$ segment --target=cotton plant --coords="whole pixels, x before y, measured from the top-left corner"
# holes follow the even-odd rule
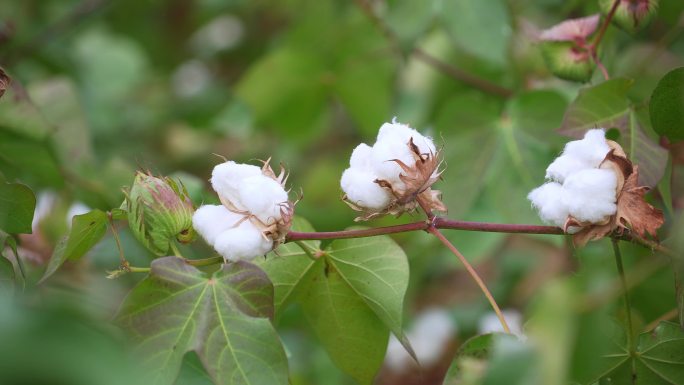
[[[343,172],[340,182],[344,194],[343,198],[348,205],[363,214],[356,220],[365,220],[388,214],[398,214],[414,210],[421,204],[430,209],[447,211],[440,199],[440,192],[430,188],[440,177],[438,152],[432,139],[423,135],[407,125],[397,122],[395,117],[391,123],[384,123],[380,128],[375,143],[371,146],[365,143],[359,144],[352,152],[349,163],[350,167]]]
[[[227,161],[214,167],[211,179],[212,187],[218,195],[222,205],[204,205],[198,208],[193,217],[193,226],[203,239],[209,244],[227,261],[251,260],[272,250],[283,241],[291,224],[294,204],[289,201],[288,194],[284,187],[287,177],[283,169],[277,176],[266,161],[263,167]]]
[[[546,170],[546,183],[530,192],[528,198],[544,222],[563,228],[567,232],[573,234],[576,243],[582,245],[591,240],[601,238],[615,231],[622,232],[628,229],[643,237],[647,235],[656,236],[656,231],[664,222],[662,212],[644,201],[643,197],[649,188],[638,185],[638,166],[632,164],[618,143],[606,139],[604,129],[593,129],[586,132],[583,139],[569,142],[565,146],[562,154],[551,163]]]

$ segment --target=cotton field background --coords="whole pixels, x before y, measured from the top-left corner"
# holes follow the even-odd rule
[[[194,1],[74,0],[0,1],[0,384],[110,385],[311,384],[444,385],[684,384],[684,3],[680,0],[352,0],[198,0]]]

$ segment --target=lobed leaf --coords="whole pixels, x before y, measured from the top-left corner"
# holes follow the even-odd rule
[[[178,375],[186,352],[195,351],[207,372],[216,384],[287,384],[287,362],[282,345],[269,319],[273,314],[273,288],[265,273],[255,266],[246,262],[227,263],[210,277],[176,257],[163,257],[152,262],[150,275],[137,286],[126,298],[117,317],[117,322],[132,335],[137,344],[137,352],[148,368],[148,384],[172,384]]]

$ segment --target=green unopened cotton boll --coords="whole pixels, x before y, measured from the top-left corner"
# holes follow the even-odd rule
[[[562,41],[546,41],[541,43],[541,51],[548,68],[557,77],[567,80],[579,82],[586,82],[590,80],[594,70],[595,65],[589,53],[586,49],[578,47],[572,42]]]
[[[612,19],[613,23],[620,28],[631,34],[635,33],[642,29],[649,24],[656,14],[658,6],[658,0],[622,0],[618,6]],[[614,3],[614,0],[599,0],[599,5],[603,14],[607,15],[610,11]]]
[[[157,255],[166,255],[172,242],[177,241],[183,243],[188,243],[192,241],[195,235],[192,224],[193,206],[185,188],[169,178],[159,178],[138,171],[133,185],[129,190],[125,191],[129,225],[133,234],[144,246]]]

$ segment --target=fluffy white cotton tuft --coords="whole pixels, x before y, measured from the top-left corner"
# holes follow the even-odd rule
[[[348,168],[343,174],[341,180],[341,187],[347,196],[349,201],[360,206],[372,209],[381,209],[385,207],[389,204],[391,196],[389,191],[381,187],[373,181],[378,178],[370,172],[362,169],[354,168]]]
[[[562,198],[563,194],[563,186],[556,182],[549,182],[535,189],[529,193],[528,198],[532,203],[533,207],[537,209],[541,219],[546,222],[562,228],[568,216],[569,211],[567,206]]]
[[[587,132],[582,140],[572,141],[567,143],[562,154],[576,159],[580,162],[587,164],[589,168],[596,168],[605,158],[605,157],[610,150],[605,138],[605,133],[603,129],[592,129]]]
[[[582,222],[588,222],[597,223],[616,213],[617,178],[614,170],[600,169],[590,169],[581,171],[573,174],[568,177],[563,185],[563,192],[562,199],[568,208],[570,214],[578,220]]]
[[[274,245],[272,241],[264,237],[260,229],[255,226],[251,221],[245,220],[238,226],[220,233],[216,239],[214,246],[217,252],[227,260],[233,261],[244,260],[251,260],[258,256],[264,255],[270,251]]]
[[[566,155],[561,155],[550,164],[546,170],[546,178],[555,181],[562,183],[568,175],[578,171],[591,168],[591,167],[587,162],[583,162],[573,157]]]
[[[234,227],[244,217],[230,211],[222,205],[203,205],[196,210],[193,216],[193,227],[207,243],[213,246],[219,234]]]
[[[242,183],[245,179],[253,176],[262,175],[261,169],[256,166],[244,164],[239,164],[232,161],[228,161],[214,167],[211,179],[211,183],[214,190],[222,197],[228,200],[235,205],[237,209],[244,210],[244,208],[239,201],[239,193]]]
[[[563,153],[550,164],[546,171],[546,178],[554,181],[544,184],[527,195],[533,206],[537,209],[542,220],[563,228],[569,215],[581,222],[600,223],[616,212],[617,182],[617,176],[613,170],[602,169],[598,168],[610,150],[603,129],[593,129],[586,132],[584,139],[568,142],[565,147]],[[572,227],[566,230],[572,234],[582,229],[578,227]]]
[[[274,223],[282,218],[280,205],[288,201],[288,196],[282,185],[273,179],[260,174],[259,175],[246,178],[240,186],[239,195],[240,202],[245,209],[255,216],[265,224],[270,224]]]
[[[406,125],[399,123],[395,119],[390,123],[384,123],[379,130],[376,142],[371,147],[364,143],[357,146],[352,153],[350,160],[350,168],[344,172],[341,181],[342,188],[351,202],[363,207],[380,210],[386,207],[391,202],[391,195],[389,191],[372,182],[377,179],[388,181],[396,188],[400,189],[404,185],[399,176],[405,172],[395,160],[399,160],[409,167],[415,166],[415,157],[409,146],[411,138],[422,154],[436,154],[436,148],[432,140]]]
[[[409,166],[413,165],[415,161],[412,153],[406,143],[401,141],[390,139],[376,142],[371,151],[371,162],[372,170],[379,179],[387,180],[392,183],[402,183],[399,176],[402,172],[402,168],[394,159],[401,161]]]
[[[371,163],[371,154],[372,148],[364,143],[360,143],[353,151],[350,160],[350,168],[370,169]]]

